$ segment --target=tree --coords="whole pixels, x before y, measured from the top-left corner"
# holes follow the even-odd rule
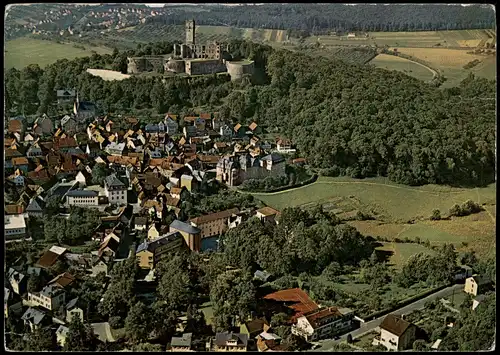
[[[185,310],[192,301],[197,296],[193,294],[193,286],[190,282],[190,278],[187,270],[187,261],[185,255],[176,255],[171,259],[166,262],[167,263],[161,262],[158,268],[161,276],[157,290],[159,299],[164,301],[169,304],[170,307],[177,310]]]
[[[97,347],[98,340],[92,328],[89,324],[83,324],[79,317],[73,317],[69,325],[69,329],[64,346],[64,351],[95,351]]]
[[[142,342],[147,341],[151,332],[152,328],[152,323],[150,313],[150,311],[142,302],[138,301],[130,310],[125,320],[125,329],[127,338],[131,341],[136,344]]]
[[[418,339],[413,342],[413,350],[418,351],[425,351],[427,350],[427,346],[425,341],[421,339]]]
[[[34,273],[29,275],[27,284],[27,288],[28,292],[39,292],[44,286],[45,285],[43,277],[40,275]]]
[[[106,165],[101,163],[96,163],[92,169],[92,183],[94,184],[98,184],[102,186],[106,177],[110,175],[111,171],[107,167]]]
[[[50,351],[55,351],[55,340],[52,332],[50,328],[41,328],[34,331],[34,332],[29,334],[27,342],[26,342],[24,350],[29,351],[35,352]]]
[[[462,216],[462,210],[461,208],[457,203],[450,208],[449,215],[452,216]]]
[[[432,220],[440,220],[441,218],[441,214],[439,209],[434,209],[430,218]]]
[[[214,318],[216,329],[227,329],[235,325],[237,320],[244,322],[255,307],[255,290],[250,273],[246,272],[239,274],[235,272],[228,271],[218,276],[216,280],[212,284],[210,288],[210,297],[214,310]]]
[[[351,344],[353,342],[352,335],[350,333],[347,335],[347,339],[346,340],[348,344]]]

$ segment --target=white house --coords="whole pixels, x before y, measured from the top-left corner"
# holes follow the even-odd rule
[[[122,156],[126,145],[124,142],[120,143],[111,142],[110,144],[106,146],[105,151],[109,154],[115,156]]]
[[[178,128],[178,124],[171,116],[167,115],[164,120],[167,134],[172,135],[177,134]]]
[[[315,341],[326,338],[330,338],[335,335],[347,330],[351,328],[354,314],[352,310],[345,308],[330,307],[328,308],[322,308],[306,313],[297,319],[297,324],[292,325],[292,334],[302,337],[307,341]]]
[[[109,176],[105,180],[105,193],[108,198],[110,204],[127,205],[127,188],[123,182],[121,181],[114,174]]]
[[[26,225],[24,217],[21,213],[16,215],[4,215],[5,227],[5,235],[6,239],[13,239],[22,238],[26,236]]]
[[[416,327],[411,323],[398,316],[388,314],[384,319],[380,325],[380,336],[375,337],[373,341],[373,345],[383,345],[390,351],[399,351],[411,348],[413,343],[416,338]]]
[[[41,292],[37,293],[28,292],[28,301],[32,304],[36,306],[40,306],[45,308],[49,310],[56,310],[65,303],[65,291],[62,289],[54,285],[49,285],[44,287]]]

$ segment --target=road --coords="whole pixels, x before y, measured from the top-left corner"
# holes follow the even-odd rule
[[[394,315],[408,314],[416,310],[424,308],[424,304],[428,301],[449,296],[454,292],[459,292],[464,288],[463,284],[456,284],[435,293],[390,313]],[[320,341],[320,347],[314,350],[308,350],[311,351],[333,351],[332,345],[346,339],[348,334],[351,334],[353,339],[365,334],[376,329],[380,324],[386,315],[383,316],[361,325],[361,327],[349,333],[344,334],[338,340],[332,340],[332,339]]]

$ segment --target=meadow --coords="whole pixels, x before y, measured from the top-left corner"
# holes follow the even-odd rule
[[[60,59],[73,59],[77,57],[91,56],[93,51],[102,54],[111,54],[112,50],[105,47],[97,47],[83,46],[87,49],[76,48],[71,44],[62,44],[45,40],[40,40],[27,37],[22,37],[14,40],[5,42],[4,56],[5,60],[4,67],[6,69],[14,68],[20,69],[31,64],[37,64],[42,68]]]
[[[461,49],[431,48],[397,48],[399,52],[403,53],[422,60],[428,63],[434,68],[439,69],[447,79],[442,87],[451,87],[456,86],[464,79],[468,76],[469,72],[488,79],[496,79],[496,55],[468,54],[469,50]],[[476,59],[480,61],[478,65],[470,69],[464,69],[463,66]],[[389,66],[390,69],[398,70],[397,66]]]
[[[434,185],[412,187],[392,183],[383,178],[353,179],[344,177],[340,178],[320,177],[317,182],[298,188],[275,193],[252,193],[266,204],[279,210],[289,206],[300,206],[306,208],[319,204],[326,210],[332,211],[342,218],[354,217],[358,211],[370,214],[377,220],[355,221],[348,222],[364,235],[385,237],[389,240],[409,238],[414,240],[418,236],[423,242],[427,239],[434,245],[445,243],[452,243],[460,250],[474,250],[481,254],[487,254],[495,250],[496,200],[496,190],[495,183],[483,188],[465,189]],[[455,204],[462,204],[469,199],[483,205],[485,211],[465,217],[452,217],[448,219],[436,221],[428,220],[434,209],[439,209],[443,218],[447,218],[449,209]],[[398,265],[417,249],[427,249],[417,244],[388,243],[394,250],[393,262]]]

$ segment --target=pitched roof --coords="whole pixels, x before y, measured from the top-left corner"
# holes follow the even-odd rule
[[[234,126],[234,131],[237,132],[238,132],[238,130],[243,126],[239,123]]]
[[[258,125],[256,124],[258,123],[253,122],[249,125],[249,129],[253,131],[254,130],[256,129]]]
[[[216,333],[215,342],[216,345],[221,346],[226,346],[228,341],[236,341],[238,347],[246,347],[248,343],[248,335],[239,333],[229,332],[225,331],[227,332]]]
[[[29,307],[23,315],[21,319],[24,320],[32,320],[33,324],[37,325],[38,324],[42,321],[46,314],[37,309]]]
[[[249,322],[245,323],[245,325],[251,337],[252,334],[259,332],[257,333],[259,334],[265,330],[264,328],[269,325],[269,323],[264,319],[257,318]]]
[[[191,234],[197,234],[201,232],[201,230],[200,229],[193,226],[184,222],[178,220],[174,220],[170,225],[170,227],[175,229],[181,231]]]
[[[43,254],[41,258],[37,261],[36,265],[37,265],[43,268],[48,268],[55,264],[59,256],[58,254],[49,250]]]
[[[477,285],[482,285],[490,283],[492,281],[489,278],[483,275],[473,275],[472,277]]]
[[[54,284],[59,287],[64,288],[68,286],[74,282],[76,280],[74,276],[73,276],[67,272],[65,272],[57,276],[52,280],[49,283],[49,285]]]
[[[98,196],[98,192],[91,190],[72,190],[66,194],[66,196],[73,197],[80,197],[84,196],[89,197],[93,197]]]
[[[270,216],[275,215],[280,213],[280,212],[268,206],[262,208],[257,210],[256,212],[258,212],[265,216]]]
[[[25,157],[14,157],[16,158],[12,158],[12,163],[14,166],[21,165],[28,165],[29,163],[28,159]]]
[[[136,250],[136,253],[146,250],[152,253],[159,247],[163,245],[166,245],[170,243],[178,240],[183,237],[182,236],[179,232],[170,232],[159,237],[152,241],[145,241],[138,246]]]
[[[384,319],[380,325],[380,328],[385,330],[399,337],[412,325],[411,323],[399,317],[392,314],[388,314]]]
[[[261,158],[261,160],[265,160],[269,161],[269,160],[273,162],[271,163],[278,163],[285,160],[284,157],[276,153],[271,153]]]
[[[322,324],[322,320],[326,320],[328,318],[337,318],[342,317],[342,314],[338,311],[337,307],[330,307],[328,308],[324,308],[320,309],[304,314],[304,315],[311,326],[315,329],[321,326]]]
[[[111,176],[106,177],[105,181],[107,185],[108,186],[123,187],[125,186],[123,182],[122,182],[117,178],[115,174],[109,175]]]
[[[171,346],[176,347],[190,347],[191,345],[192,337],[192,333],[186,333],[181,336],[183,337],[172,337],[171,342]]]
[[[317,304],[310,298],[306,292],[299,288],[290,289],[282,290],[264,296],[264,299],[271,300],[279,302],[289,302],[293,304],[287,306],[297,312],[293,318],[295,319],[305,313],[313,311],[319,308]]]
[[[227,218],[233,214],[238,213],[240,209],[236,208],[231,208],[233,209],[230,209],[214,213],[204,215],[190,219],[189,222],[199,225],[205,223],[213,221],[220,219]]]
[[[79,297],[75,298],[71,300],[66,304],[65,308],[68,310],[70,310],[76,307],[77,306],[78,298]]]

